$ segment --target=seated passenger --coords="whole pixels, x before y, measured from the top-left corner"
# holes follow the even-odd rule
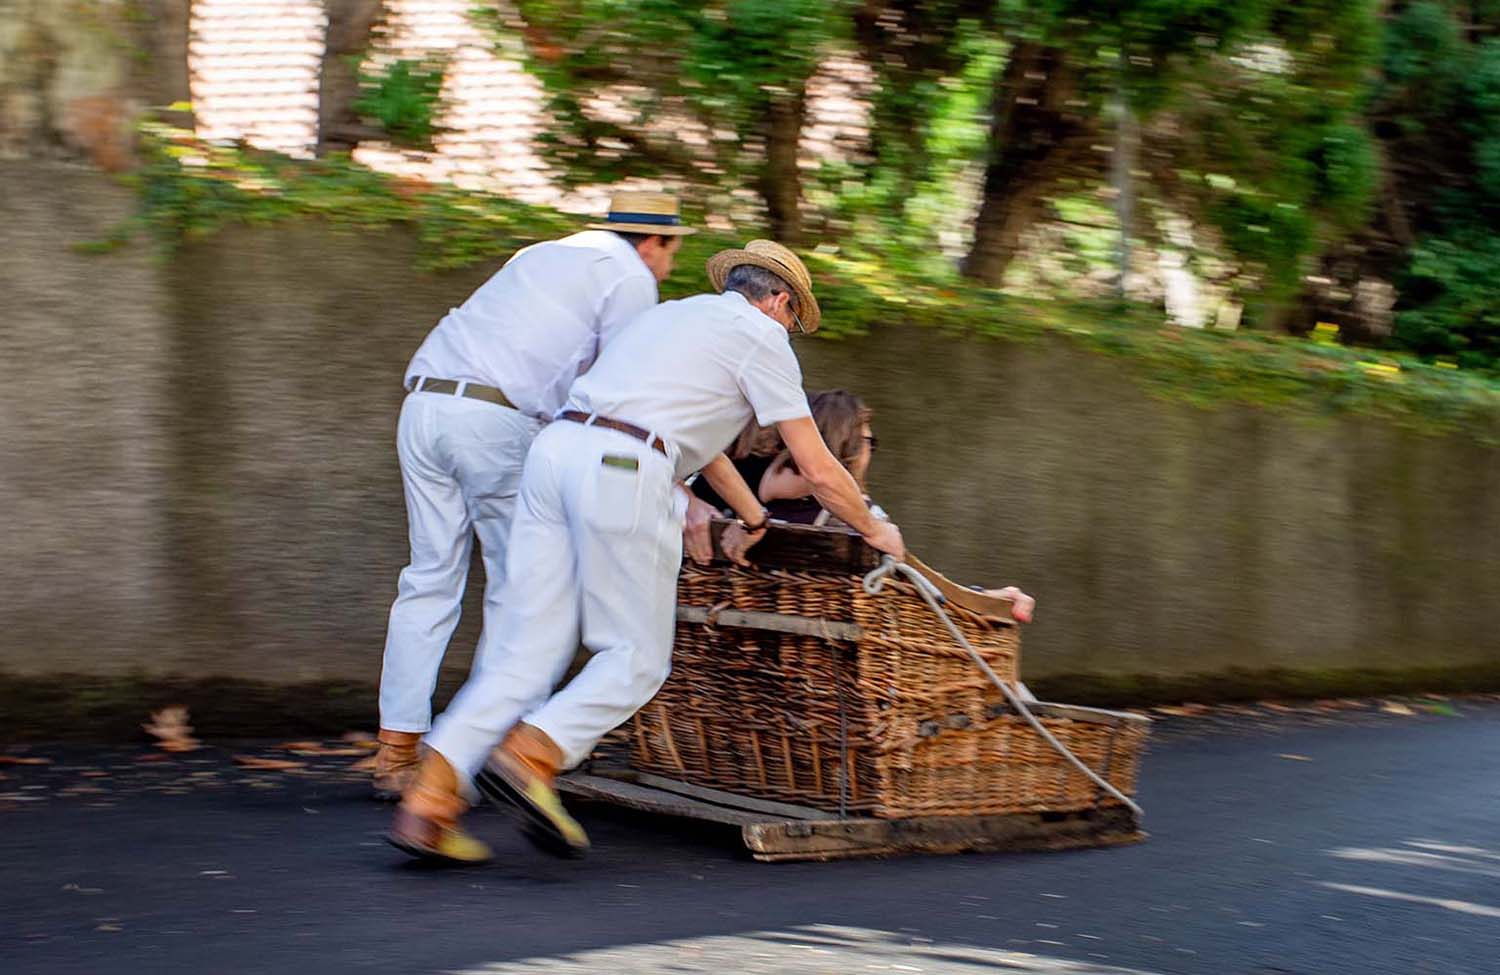
[[[767,508],[772,519],[795,524],[825,524],[830,517],[812,495],[811,486],[799,473],[795,462],[779,440],[774,429],[761,428],[752,421],[726,453],[748,485]],[[832,453],[841,461],[863,489],[874,441],[869,425],[870,411],[859,398],[843,390],[831,390],[810,394],[809,403],[815,423]],[[705,479],[700,478],[692,484],[694,493],[721,512],[728,507]]]
[[[752,420],[726,454],[775,520],[796,524],[818,525],[841,524],[813,498],[811,485],[799,474],[795,462],[780,442],[774,428],[760,428]],[[866,477],[877,441],[871,429],[872,412],[858,396],[843,390],[829,390],[809,394],[809,403],[816,426],[830,450],[845,465],[862,489],[866,487]],[[1022,624],[1032,621],[1036,600],[1014,586],[990,590],[974,588],[986,595],[1012,602],[1012,616]],[[702,477],[691,485],[695,495],[722,513],[728,507]],[[884,519],[886,514],[866,496],[873,513]]]

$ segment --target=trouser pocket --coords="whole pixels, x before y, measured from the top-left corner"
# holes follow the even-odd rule
[[[586,507],[584,514],[588,524],[597,531],[618,534],[634,532],[639,522],[643,495],[643,475],[640,456],[632,453],[612,451],[603,454],[598,463],[593,466],[585,495]]]

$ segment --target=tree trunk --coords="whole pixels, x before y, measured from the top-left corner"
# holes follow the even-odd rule
[[[361,125],[353,104],[359,98],[358,59],[369,47],[373,27],[386,15],[384,0],[324,0],[328,23],[319,79],[319,119],[317,153],[320,157],[332,152],[349,152],[356,146]]]
[[[800,180],[798,153],[806,106],[805,89],[795,93],[773,96],[767,109],[766,148],[766,161],[760,180],[762,195],[766,206],[771,233],[779,241],[790,246],[801,243],[803,230],[801,215]]]
[[[964,275],[992,287],[1000,285],[1025,231],[1040,217],[1046,191],[1058,180],[1083,135],[1090,133],[1093,123],[1068,106],[1077,89],[1075,73],[1065,61],[1064,51],[1032,42],[1016,44],[997,82],[991,117],[989,152],[973,243],[961,269]]]
[[[1111,181],[1115,196],[1115,208],[1119,227],[1116,254],[1118,274],[1118,295],[1123,300],[1128,299],[1132,252],[1131,237],[1134,221],[1134,186],[1133,175],[1138,145],[1138,131],[1134,114],[1123,86],[1117,90],[1115,107],[1116,135],[1111,165]]]
[[[141,47],[151,53],[142,70],[146,73],[145,86],[153,103],[164,120],[180,128],[192,130],[194,126],[193,111],[171,111],[170,106],[177,104],[190,104],[192,100],[188,54],[190,39],[191,0],[153,0],[147,10],[152,15],[141,24],[146,34],[140,38]]]

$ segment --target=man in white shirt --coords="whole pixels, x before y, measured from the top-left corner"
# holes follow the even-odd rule
[[[411,561],[401,574],[389,621],[380,688],[380,743],[374,778],[376,796],[396,799],[412,780],[419,760],[418,743],[431,724],[431,700],[445,650],[458,619],[474,536],[478,535],[485,569],[484,632],[495,629],[505,571],[508,538],[524,461],[532,440],[563,404],[569,388],[625,324],[658,302],[657,284],[670,274],[682,236],[695,231],[680,224],[677,199],[662,194],[621,192],[614,197],[608,217],[581,233],[521,249],[465,302],[436,325],[408,364],[397,441],[409,522]]]
[[[517,806],[528,817],[530,837],[553,852],[578,853],[587,847],[587,836],[561,805],[552,783],[559,771],[581,762],[603,735],[627,719],[654,695],[669,673],[686,496],[678,481],[699,469],[741,519],[722,540],[726,554],[743,564],[745,551],[764,535],[767,514],[723,452],[751,417],[776,427],[820,501],[882,552],[905,553],[898,528],[872,516],[854,479],[826,447],[811,416],[788,332],[816,329],[820,315],[805,266],[789,250],[769,241],[752,241],[745,249],[722,252],[709,260],[709,278],[720,292],[657,305],[620,332],[588,373],[573,384],[566,407],[535,442],[526,464],[512,537],[511,562],[497,626],[488,632],[472,677],[434,726],[416,783],[405,793],[389,839],[412,855],[458,863],[484,860],[489,850],[457,826],[471,778],[488,798]],[[554,694],[580,640],[593,655],[581,673]]]

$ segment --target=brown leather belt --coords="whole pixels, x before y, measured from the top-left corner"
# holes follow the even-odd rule
[[[489,402],[512,409],[517,409],[500,389],[476,383],[468,382],[464,386],[461,396]],[[459,382],[454,380],[426,377],[415,377],[406,384],[408,392],[433,392],[449,394],[458,394]]]
[[[616,420],[608,417],[592,415],[578,411],[569,410],[559,413],[556,418],[562,420],[609,429],[626,434],[644,443],[665,456],[668,455],[665,441],[659,436],[653,437],[649,431],[624,421]]]

